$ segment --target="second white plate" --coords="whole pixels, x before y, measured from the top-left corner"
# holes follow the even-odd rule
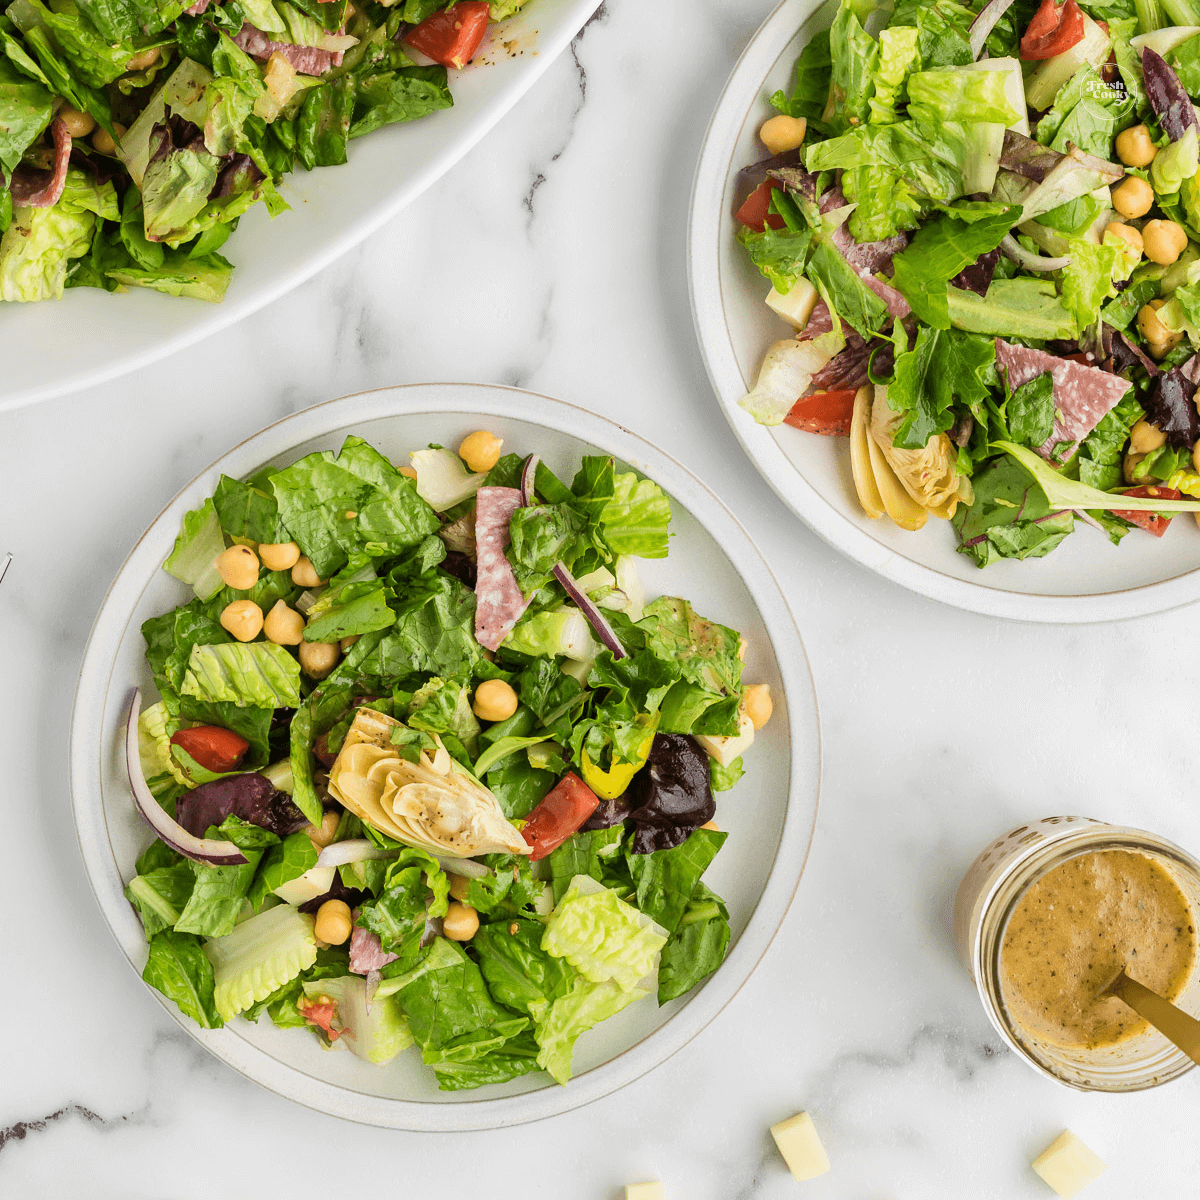
[[[794,64],[804,44],[829,21],[815,0],[783,0],[759,29],[737,63],[723,91],[704,140],[694,182],[688,231],[689,279],[696,330],[707,370],[731,429],[762,474],[781,497],[815,532],[844,554],[886,578],[933,599],[984,614],[1031,621],[1086,622],[1124,618],[1165,610],[1200,598],[1200,533],[1187,515],[1174,522],[1162,541],[1135,530],[1116,547],[1097,531],[1081,527],[1046,558],[1022,562],[1007,560],[981,570],[956,550],[956,533],[947,523],[934,520],[916,534],[902,531],[886,519],[872,521],[862,512],[853,489],[847,440],[808,434],[784,425],[772,429],[759,425],[738,405],[755,377],[767,346],[788,335],[788,328],[762,302],[769,288],[735,239],[738,170],[767,156],[756,135],[761,122],[774,113],[767,100],[776,89],[792,90]]]

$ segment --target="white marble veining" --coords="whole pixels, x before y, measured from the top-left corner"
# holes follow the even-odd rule
[[[1008,625],[942,608],[884,583],[835,555],[788,514],[737,448],[708,389],[692,334],[684,277],[684,231],[692,169],[707,117],[739,49],[770,8],[769,0],[611,0],[573,48],[482,146],[387,229],[295,293],[198,347],[95,391],[0,417],[0,546],[17,556],[0,592],[0,807],[5,863],[0,890],[0,992],[6,999],[0,1065],[0,1197],[16,1200],[244,1200],[318,1192],[436,1198],[618,1200],[624,1182],[661,1177],[672,1200],[1012,1198],[1049,1196],[1027,1161],[1068,1125],[1111,1163],[1088,1199],[1196,1194],[1198,1076],[1138,1097],[1078,1095],[1041,1079],[1000,1047],[949,947],[948,906],[961,871],[991,837],[1030,817],[1076,811],[1151,828],[1196,849],[1200,841],[1194,770],[1200,649],[1194,609],[1119,625],[1067,628]],[[540,390],[612,415],[671,451],[716,488],[767,551],[796,606],[823,706],[825,778],[816,842],[793,909],[763,965],[721,1017],[687,1049],[627,1090],[543,1125],[457,1137],[391,1133],[332,1120],[262,1091],[217,1063],[176,1030],[119,956],[89,895],[70,824],[65,740],[77,667],[93,615],[125,551],[179,486],[220,453],[273,419],[326,398],[383,384],[446,379],[497,381]],[[767,1125],[803,1107],[814,1113],[835,1169],[810,1185],[793,1184],[769,1141]]]

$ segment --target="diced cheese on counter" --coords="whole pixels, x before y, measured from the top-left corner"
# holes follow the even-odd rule
[[[1072,1132],[1068,1130],[1062,1133],[1046,1150],[1033,1161],[1032,1168],[1063,1200],[1070,1200],[1105,1171],[1107,1165],[1087,1145]]]
[[[806,1112],[802,1112],[771,1127],[771,1134],[793,1177],[799,1181],[809,1180],[830,1171],[830,1163],[810,1115]]]
[[[625,1187],[625,1200],[665,1200],[665,1191],[662,1182],[655,1181],[630,1184]]]

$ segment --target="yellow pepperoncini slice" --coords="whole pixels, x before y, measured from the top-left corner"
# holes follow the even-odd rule
[[[623,794],[636,774],[645,764],[648,758],[661,715],[656,713],[651,716],[642,713],[636,721],[647,726],[645,737],[638,746],[636,759],[631,762],[617,762],[606,772],[593,763],[585,750],[582,754],[582,772],[584,780],[596,795],[602,799],[613,799]]]

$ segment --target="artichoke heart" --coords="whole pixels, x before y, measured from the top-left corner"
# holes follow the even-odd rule
[[[391,741],[392,730],[403,724],[374,710],[360,707],[329,775],[329,792],[350,811],[389,837],[439,856],[466,857],[489,853],[529,854],[530,848],[519,831],[508,821],[493,793],[456,765],[440,742],[432,757],[423,750],[417,763],[403,759]]]
[[[966,481],[957,471],[957,451],[948,434],[940,433],[930,438],[924,447],[912,450],[893,445],[893,437],[906,415],[892,409],[887,400],[887,386],[876,386],[869,431],[901,485],[911,498],[931,515],[943,519],[951,519],[960,499],[964,499],[963,486]]]

